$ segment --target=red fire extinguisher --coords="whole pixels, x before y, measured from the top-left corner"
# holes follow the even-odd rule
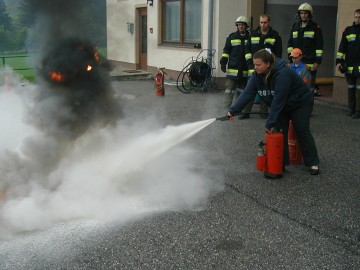
[[[290,164],[301,164],[302,162],[302,155],[299,143],[296,135],[294,129],[291,119],[289,123],[288,138],[289,154],[290,160]]]
[[[277,179],[283,177],[283,152],[284,142],[283,144],[284,137],[282,133],[274,132],[268,132],[265,136],[265,143],[260,142],[259,147],[256,166],[256,170],[264,171],[264,176],[267,178]]]
[[[164,82],[166,72],[165,74],[164,70],[166,68],[158,68],[158,71],[155,76],[155,88],[156,96],[164,96],[165,93]]]

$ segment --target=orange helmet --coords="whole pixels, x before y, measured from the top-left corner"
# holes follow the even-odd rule
[[[291,52],[290,56],[293,57],[299,57],[297,56],[302,55],[302,51],[298,48],[294,48]]]

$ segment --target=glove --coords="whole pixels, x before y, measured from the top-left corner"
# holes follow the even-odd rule
[[[342,74],[346,73],[347,71],[347,64],[345,63],[341,63],[339,70]]]
[[[220,65],[226,65],[228,61],[228,58],[226,57],[222,57],[220,60]]]
[[[222,72],[226,73],[226,65],[221,65],[221,68]]]

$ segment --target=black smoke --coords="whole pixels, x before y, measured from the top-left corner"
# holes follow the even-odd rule
[[[98,53],[97,46],[92,40],[87,27],[90,18],[85,17],[84,10],[89,1],[85,0],[73,0],[69,1],[59,0],[27,0],[27,7],[34,15],[35,20],[29,33],[29,50],[36,52],[38,56],[34,59],[37,70],[37,81],[39,85],[37,94],[34,103],[29,109],[28,119],[30,123],[49,135],[72,138],[76,138],[92,128],[113,124],[121,117],[121,109],[112,89],[109,76],[110,66],[107,60]]]

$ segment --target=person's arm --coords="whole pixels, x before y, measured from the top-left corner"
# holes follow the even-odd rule
[[[340,42],[337,54],[336,60],[336,64],[338,68],[339,69],[341,65],[345,62],[345,57],[347,50],[347,44],[346,33],[345,30],[342,34],[341,42]]]
[[[245,46],[245,59],[247,64],[248,70],[248,76],[250,77],[254,71],[253,61],[252,52],[251,39],[251,35],[249,35],[249,37]]]
[[[224,73],[226,72],[226,68],[232,48],[231,43],[231,39],[230,34],[226,39],[225,45],[223,51],[222,58],[220,60],[221,69]]]
[[[272,53],[274,53],[276,57],[282,58],[282,41],[281,37],[277,32],[277,35],[275,37],[275,45],[274,43],[275,51]]]
[[[300,72],[300,76],[306,84],[310,86],[311,80],[311,75],[310,71],[306,65],[304,63],[304,66],[302,70]]]
[[[291,27],[293,28],[291,28],[289,37],[288,42],[287,48],[288,58],[289,58],[291,52],[294,48],[293,36],[294,26]]]
[[[316,53],[315,64],[320,65],[322,61],[323,51],[323,38],[322,31],[320,27],[321,26],[317,24],[316,27]]]

